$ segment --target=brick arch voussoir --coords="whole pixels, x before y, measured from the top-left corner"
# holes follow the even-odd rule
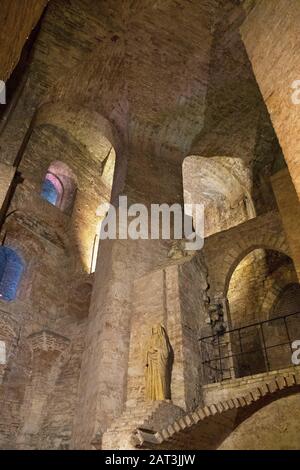
[[[178,419],[175,419],[168,427],[158,431],[155,435],[142,432],[139,433],[139,443],[136,447],[152,449],[179,449],[192,450],[196,449],[207,450],[217,449],[232,432],[252,415],[269,404],[282,398],[300,393],[300,375],[299,370],[294,370],[296,372],[279,374],[272,379],[262,383],[257,387],[250,390],[247,394],[236,397],[204,407],[200,407]],[[206,433],[210,426],[213,431],[210,436]],[[223,419],[226,423],[225,428]]]

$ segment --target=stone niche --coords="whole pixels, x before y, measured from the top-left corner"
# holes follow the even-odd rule
[[[195,257],[185,262],[172,265],[160,270],[154,271],[140,278],[134,283],[133,302],[133,317],[132,315],[127,387],[127,407],[134,407],[145,402],[144,393],[145,388],[144,371],[146,346],[153,326],[159,323],[163,325],[167,333],[172,348],[171,393],[171,399],[174,404],[185,409],[191,409],[201,401],[201,362],[198,338],[200,329],[205,317],[205,294],[207,286],[204,268],[199,258]]]

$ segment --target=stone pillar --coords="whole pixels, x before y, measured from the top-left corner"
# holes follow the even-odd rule
[[[283,225],[289,245],[292,257],[299,281],[300,281],[300,242],[299,238],[300,230],[300,203],[288,170],[286,167],[273,175],[271,179],[272,185],[282,220]]]
[[[48,398],[55,385],[59,373],[62,365],[66,358],[69,347],[70,341],[66,338],[50,331],[44,330],[30,335],[28,339],[32,352],[32,366],[31,381],[26,390],[22,409],[23,425],[17,438],[17,448],[26,449],[38,448],[38,443],[36,439],[40,438],[39,433],[45,407]]]
[[[253,2],[248,1],[247,16],[241,28],[241,34],[256,78],[270,115],[275,130],[284,154],[298,197],[300,197],[300,94],[293,89],[293,84],[296,80],[300,80],[300,60],[299,47],[300,25],[300,2],[296,0],[276,0],[276,2],[268,0],[257,0]]]
[[[91,448],[91,443],[99,433],[102,435],[110,421],[122,411],[122,404],[124,400],[124,382],[126,375],[127,352],[129,339],[130,297],[130,281],[132,277],[132,268],[134,260],[130,253],[130,243],[126,240],[106,240],[100,242],[100,247],[97,267],[95,272],[94,285],[90,309],[86,345],[81,366],[81,370],[79,386],[79,406],[75,417],[71,448]]]
[[[167,259],[170,244],[169,240],[121,240],[100,240],[99,254],[95,274],[90,310],[86,346],[83,356],[79,386],[79,404],[73,427],[72,448],[79,449],[90,449],[97,436],[102,436],[114,419],[121,414],[125,406],[130,334],[130,325],[132,310],[132,288],[134,280],[150,271]],[[155,157],[150,155],[133,155],[131,161],[128,165],[126,183],[122,194],[128,196],[128,204],[142,202],[149,208],[151,203],[163,204],[163,202],[182,203],[183,196],[181,164],[166,163],[151,167],[151,159]],[[162,184],[158,192],[156,180]],[[169,185],[170,174],[174,177]]]

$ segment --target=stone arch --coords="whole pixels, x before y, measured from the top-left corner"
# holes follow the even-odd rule
[[[103,116],[99,113],[89,108],[82,107],[64,102],[48,102],[41,105],[37,110],[32,120],[29,130],[29,141],[32,132],[42,128],[53,128],[61,130],[75,142],[95,163],[98,167],[103,183],[108,186],[112,186],[114,175],[116,168],[116,156],[122,152],[121,142],[117,133],[112,124]],[[80,174],[77,174],[78,181],[80,184]],[[111,188],[107,188],[109,193]],[[75,174],[74,168],[71,168]]]
[[[45,176],[55,161],[68,166],[73,176],[72,180],[76,182],[76,195],[71,202],[61,209],[71,220],[70,241],[73,247],[79,251],[79,256],[74,257],[74,271],[92,272],[95,265],[99,238],[100,222],[97,210],[100,203],[112,202],[114,187],[114,197],[118,194],[124,181],[125,166],[116,157],[121,154],[121,142],[112,124],[101,114],[91,109],[61,101],[59,102],[48,102],[41,105],[36,111],[24,140],[22,148],[17,158],[17,164],[21,173],[31,182],[31,187],[34,193],[40,195]],[[56,180],[53,176],[52,183],[55,187]],[[53,187],[55,191],[60,189]]]
[[[230,257],[227,255],[224,260],[225,270],[223,290],[223,295],[226,297],[231,277],[234,271],[238,265],[248,254],[257,249],[263,249],[277,251],[286,255],[289,256],[289,249],[285,240],[281,235],[277,236],[270,237],[268,233],[260,233],[255,243],[246,236],[241,236],[238,242],[237,246],[230,251]]]
[[[184,199],[185,203],[199,203],[204,205],[205,219],[205,235],[206,237],[218,232],[228,229],[248,220],[255,217],[255,209],[252,201],[251,192],[251,171],[242,159],[229,156],[223,156],[205,157],[198,155],[191,155],[185,158],[182,166],[183,178]]]
[[[45,125],[51,125],[56,127],[65,129],[66,132],[70,134],[88,150],[92,155],[96,156],[100,154],[105,158],[107,154],[107,149],[113,147],[117,152],[121,150],[121,144],[116,132],[110,122],[99,113],[88,108],[81,107],[63,102],[49,102],[40,106],[36,112],[33,121],[33,128]]]
[[[167,428],[160,429],[155,434],[149,433],[143,429],[136,429],[133,437],[136,447],[142,448],[163,449],[207,450],[220,449],[227,438],[241,425],[249,418],[268,405],[286,397],[294,396],[299,394],[300,386],[300,381],[299,370],[294,373],[286,373],[278,374],[271,379],[264,381],[260,381],[256,388],[249,388],[245,394],[240,394],[230,399],[221,401],[204,407],[199,406],[192,412],[185,415],[180,418],[175,418]],[[215,431],[208,436],[207,431],[211,427]],[[226,426],[223,425],[223,418],[226,422]]]
[[[229,333],[232,351],[237,354],[234,361],[235,375],[239,377],[261,373],[267,370],[279,369],[288,366],[290,362],[290,337],[285,325],[286,319],[282,318],[269,322],[272,305],[278,293],[278,290],[282,290],[286,284],[297,277],[291,258],[283,255],[281,251],[265,249],[264,245],[251,251],[242,258],[243,252],[238,258],[239,263],[232,273],[226,295],[227,301],[225,315],[228,330],[234,330]],[[269,286],[273,287],[271,296]],[[234,329],[242,327],[238,332]]]
[[[5,244],[13,249],[20,254],[24,262],[24,269],[19,288],[18,300],[24,301],[29,298],[31,291],[30,285],[31,287],[35,274],[35,269],[39,259],[42,259],[45,251],[45,247],[42,242],[38,237],[32,237],[31,232],[23,229],[17,222],[19,215],[16,211],[16,220],[12,218],[6,226]]]
[[[205,240],[203,252],[206,264],[208,267],[208,280],[209,288],[208,295],[211,301],[215,303],[222,303],[226,302],[228,287],[233,272],[242,259],[253,250],[262,248],[277,251],[290,257],[290,252],[282,225],[280,216],[277,212],[273,211],[256,217],[226,231],[212,235]],[[268,226],[268,232],[265,231]]]
[[[54,160],[48,168],[43,181],[41,189],[41,197],[53,205],[60,208],[63,212],[70,213],[71,210],[74,203],[77,187],[77,177],[67,164],[58,160]]]
[[[121,173],[124,166],[119,163],[117,159],[117,155],[123,154],[123,146],[119,135],[110,121],[98,112],[93,110],[88,107],[80,106],[62,101],[56,101],[42,103],[36,110],[31,120],[21,146],[14,162],[14,166],[18,167],[26,150],[28,144],[34,131],[44,127],[50,127],[63,130],[68,135],[88,154],[100,163],[101,176],[112,184],[113,178],[111,177],[112,169]],[[120,174],[117,179],[123,183],[123,179]]]
[[[29,266],[32,261],[37,258],[42,257],[45,251],[45,247],[42,241],[37,237],[32,237],[30,230],[23,230],[18,223],[18,218],[20,217],[22,221],[22,215],[17,209],[14,213],[15,217],[9,218],[6,224],[5,229],[5,243],[9,244],[13,248],[18,251],[22,252],[22,256],[25,262],[26,266]]]

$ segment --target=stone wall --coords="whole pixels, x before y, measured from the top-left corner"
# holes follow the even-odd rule
[[[241,34],[258,84],[265,102],[278,138],[294,184],[298,195],[300,194],[300,177],[298,159],[300,149],[299,126],[299,105],[293,103],[292,96],[295,91],[292,87],[294,82],[299,79],[298,73],[299,65],[298,45],[300,12],[300,3],[296,0],[289,1],[283,0],[277,0],[275,10],[273,3],[267,0],[257,0],[254,6],[249,12],[241,28]]]
[[[248,254],[239,264],[233,273],[229,285],[227,297],[229,304],[229,323],[233,328],[269,319],[276,299],[283,291],[286,286],[293,283],[297,283],[297,275],[292,260],[288,257],[280,253],[269,250],[257,249]]]
[[[282,252],[288,256],[290,252],[282,226],[279,214],[276,212],[270,212],[243,223],[238,226],[207,238],[205,242],[204,249],[205,262],[209,268],[208,277],[210,286],[209,295],[212,299],[225,299],[227,292],[229,283],[233,272],[241,260],[249,253],[257,248],[264,248]],[[264,228],[268,226],[268,231]]]
[[[199,156],[189,156],[184,160],[183,167],[183,179],[184,201],[189,204],[202,204],[204,207],[204,233],[206,237],[221,231],[226,230],[254,217],[256,213],[252,197],[252,175],[250,170],[241,158],[221,157],[223,156],[206,158]]]
[[[299,224],[300,216],[300,206],[299,199],[292,181],[291,177],[287,168],[286,168],[273,175],[271,179],[274,192],[277,201],[278,207],[282,220],[282,222],[291,251],[297,274],[299,279],[300,248],[300,245],[298,235],[300,228]]]
[[[237,427],[230,436],[225,439],[218,449],[219,450],[291,450],[298,450],[300,445],[299,411],[300,398],[298,394],[288,397],[282,398],[268,405],[255,413],[249,418]],[[291,421],[291,414],[293,414],[293,418]]]
[[[247,443],[254,442],[253,449],[271,448],[286,449],[292,448],[297,449],[299,445],[299,437],[296,431],[298,427],[295,421],[291,423],[287,420],[291,410],[286,408],[280,413],[281,405],[287,401],[296,403],[288,397],[299,397],[299,368],[291,368],[272,376],[266,377],[252,388],[247,390],[241,395],[231,395],[231,398],[225,398],[212,404],[198,407],[193,411],[173,420],[169,425],[162,428],[156,428],[156,434],[146,429],[138,429],[136,433],[137,438],[136,445],[142,448],[169,450],[213,450],[221,448],[227,449],[226,442],[232,443],[231,438],[237,435],[242,439],[235,439],[233,448],[237,450],[244,445],[248,448]],[[291,444],[280,434],[286,431],[287,435],[293,434]],[[269,404],[278,404],[276,414],[276,406],[268,413]],[[283,427],[276,419],[283,422]],[[239,383],[235,389],[239,389]],[[247,426],[250,420],[251,425]]]
[[[1,46],[0,65],[0,80],[6,81],[9,77],[14,68],[18,62],[25,42],[38,21],[42,13],[48,2],[48,0],[26,0],[21,3],[17,0],[3,0],[1,7],[2,11],[0,29],[1,33],[0,40]],[[18,34],[15,33],[17,29]]]
[[[142,344],[154,322],[161,321],[166,326],[174,352],[172,380],[172,400],[189,411],[201,401],[201,359],[198,348],[198,338],[206,323],[207,304],[225,300],[232,272],[246,254],[258,247],[289,251],[278,214],[265,212],[275,207],[267,176],[279,149],[238,31],[244,11],[230,2],[189,2],[167,1],[119,2],[91,0],[53,0],[49,3],[24,74],[24,85],[0,135],[1,163],[18,167],[20,177],[9,210],[13,212],[3,227],[4,242],[23,255],[26,267],[16,301],[8,304],[1,300],[0,340],[5,341],[9,352],[7,367],[1,367],[1,411],[0,446],[4,448],[89,448],[123,412],[125,406],[143,395]],[[183,203],[182,163],[193,147],[196,155],[241,157],[247,177],[243,185],[251,195],[260,216],[235,228],[207,238],[203,254],[193,257],[178,255],[169,240],[106,240],[101,242],[95,275],[90,274],[91,258],[97,221],[95,215],[98,204],[112,198],[115,204],[118,194],[127,195],[129,203]],[[75,176],[77,192],[73,208],[64,212],[40,198],[41,184],[50,164],[57,159],[66,164]],[[9,56],[10,66],[4,73],[9,73],[43,2],[35,2],[36,10],[26,1],[28,16],[17,39],[7,34],[7,40],[15,44],[15,58]],[[47,350],[47,337],[63,336],[68,346],[67,360],[60,349]],[[233,224],[244,221],[244,192],[239,190]],[[218,229],[231,226],[229,196],[225,224],[220,223]],[[110,159],[111,151],[117,155],[114,177]],[[39,334],[42,339],[39,348],[33,340]]]
[[[293,366],[280,370],[274,370],[270,372],[265,372],[251,376],[229,380],[219,383],[211,384],[203,386],[203,401],[206,406],[209,406],[216,403],[228,400],[247,395],[251,391],[271,380],[278,380],[279,377],[299,371],[299,367],[295,366]]]
[[[106,172],[106,180],[101,178],[105,168],[100,161],[109,155],[103,141],[96,156],[91,155],[88,149],[65,129],[41,123],[30,130],[18,169],[20,177],[9,207],[11,214],[4,223],[5,245],[16,250],[26,263],[16,301],[9,303],[0,300],[2,309],[18,323],[19,342],[8,359],[8,366],[4,371],[2,380],[3,406],[3,428],[1,432],[1,447],[36,448],[68,448],[72,434],[73,420],[76,409],[78,385],[84,347],[92,285],[90,270],[94,239],[98,223],[96,212],[99,203],[110,200],[111,182],[110,175]],[[69,167],[72,172],[77,189],[74,202],[66,213],[41,197],[41,189],[44,178],[51,163],[58,160]],[[62,334],[70,344],[68,362],[55,366],[55,352],[42,352],[35,357],[31,352],[28,338],[32,335],[45,330],[54,334]],[[49,376],[37,382],[42,367],[47,374],[47,362]],[[9,346],[11,340],[5,336],[5,329],[1,334]],[[13,419],[15,424],[9,425]]]
[[[153,326],[160,322],[166,329],[173,351],[173,359],[171,381],[171,398],[173,403],[185,409],[192,409],[201,399],[201,360],[198,340],[201,326],[205,322],[206,313],[205,306],[207,285],[206,280],[206,271],[201,258],[193,258],[193,260],[169,266],[162,270],[152,272],[135,281],[133,293],[133,313],[131,321],[131,329],[127,392],[127,406],[144,401],[144,371],[146,347]]]

